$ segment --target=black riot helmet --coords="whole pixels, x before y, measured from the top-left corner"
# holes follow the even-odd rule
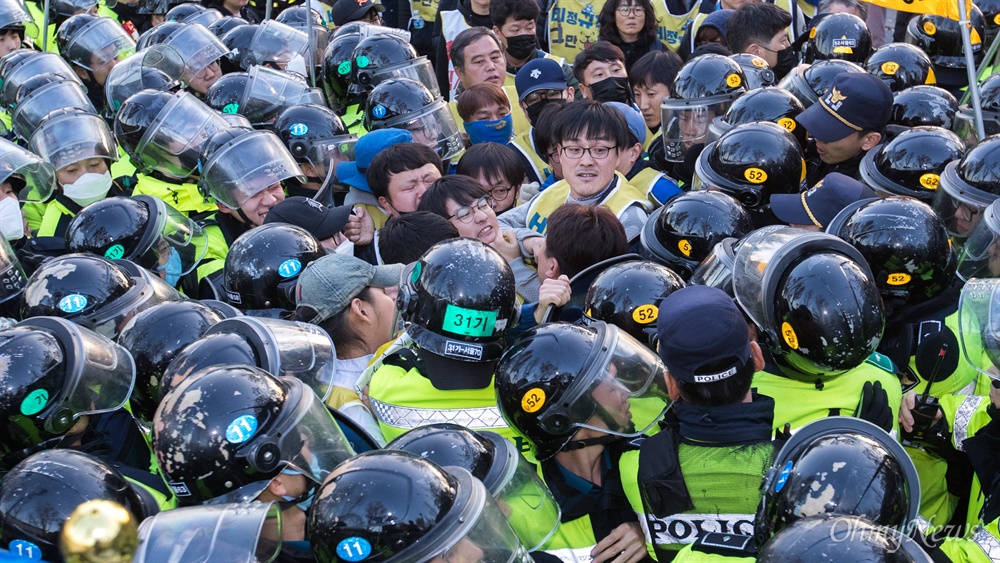
[[[0,237],[0,316],[11,318],[21,318],[18,310],[19,298],[26,284],[26,275],[14,250],[5,237]]]
[[[453,466],[444,469],[432,462],[405,451],[378,450],[364,453],[336,468],[318,490],[307,520],[307,535],[317,560],[342,562],[354,560],[376,563],[388,561],[473,561],[486,559],[516,563],[528,563],[532,560],[484,486],[465,469]]]
[[[21,317],[52,316],[65,318],[114,340],[131,315],[162,302],[181,300],[181,295],[158,276],[126,260],[110,261],[92,254],[65,254],[46,262],[28,279],[21,297]]]
[[[139,38],[137,45],[137,50],[142,51],[155,45],[161,44],[165,42],[167,38],[177,31],[184,28],[184,25],[178,22],[164,22],[145,31]]]
[[[506,350],[497,367],[495,382],[498,406],[508,425],[533,443],[536,458],[543,462],[563,450],[587,446],[585,442],[573,443],[573,438],[580,429],[587,428],[609,436],[634,437],[642,434],[660,419],[671,402],[665,388],[665,368],[656,354],[616,326],[596,321],[585,327],[560,322],[544,324],[526,331]]]
[[[246,71],[253,63],[249,63],[245,65],[242,62],[242,54],[250,52],[251,46],[260,24],[248,24],[233,27],[220,38],[230,52],[220,60],[220,67],[224,74],[229,74],[235,72]]]
[[[182,55],[175,48],[165,45],[157,45],[131,55],[118,63],[108,74],[104,87],[106,108],[104,108],[106,115],[113,117],[130,97],[146,89],[172,93],[180,90],[184,66]]]
[[[215,499],[224,502],[252,501],[266,488],[271,479],[285,469],[302,473],[314,487],[338,464],[355,454],[327,408],[305,384],[294,378],[276,377],[261,369],[245,366],[221,365],[197,372],[167,391],[154,417],[152,446],[165,479],[177,497],[179,505],[188,506]]]
[[[765,60],[759,56],[748,53],[732,54],[730,58],[737,62],[742,69],[747,80],[747,86],[748,90],[752,90],[768,86],[774,86],[776,79],[773,71]]]
[[[307,175],[311,180],[322,183],[332,172],[338,163],[354,160],[354,146],[357,142],[357,136],[350,134],[342,120],[330,108],[313,104],[298,104],[285,109],[276,119],[272,128],[300,166],[309,165],[312,173]]]
[[[317,89],[310,88],[304,77],[294,73],[289,73],[260,66],[252,66],[247,73],[235,72],[222,76],[211,86],[205,96],[205,103],[224,114],[232,114],[237,113],[247,118],[255,127],[268,126],[286,108],[296,104],[324,104],[323,94]]]
[[[874,351],[881,339],[885,321],[883,303],[867,262],[856,249],[837,237],[824,233],[814,233],[790,227],[770,226],[753,232],[739,245],[734,262],[733,285],[738,303],[757,326],[763,343],[767,345],[776,364],[787,377],[819,385],[823,382],[857,367]]]
[[[801,147],[795,137],[779,124],[767,122],[746,123],[733,128],[703,150],[696,163],[692,189],[715,188],[734,197],[750,211],[764,211],[768,206],[771,195],[782,193],[796,193],[806,174],[806,168]]]
[[[957,99],[948,91],[935,86],[923,85],[913,86],[895,94],[890,114],[889,127],[901,127],[934,126],[951,129],[959,107]]]
[[[273,223],[259,226],[243,234],[231,245],[225,261],[224,284],[227,300],[234,306],[244,311],[275,309],[295,310],[294,292],[299,274],[308,264],[324,255],[324,250],[312,234],[298,226],[282,223]]]
[[[723,134],[736,126],[751,122],[766,121],[777,123],[793,134],[804,151],[808,140],[807,133],[804,127],[797,123],[796,118],[804,109],[801,102],[791,93],[781,88],[760,88],[746,93],[735,100],[726,115],[714,118],[709,129],[708,142],[716,141]]]
[[[762,485],[763,495],[755,520],[755,537],[760,546],[778,531],[801,519],[822,514],[860,516],[877,525],[901,528],[918,516],[920,489],[916,469],[903,447],[885,431],[871,423],[857,418],[837,416],[819,420],[802,427],[779,451]]]
[[[236,27],[250,24],[247,20],[238,16],[224,16],[207,26],[209,30],[218,38],[221,40],[227,33]]]
[[[436,354],[463,361],[484,362],[498,360],[504,348],[504,337],[509,326],[515,324],[518,311],[514,276],[506,260],[494,249],[474,239],[458,238],[438,243],[425,252],[421,258],[405,271],[397,302],[402,319],[407,323],[406,331],[420,347]]]
[[[324,91],[329,107],[341,110],[359,102],[361,98],[360,93],[356,86],[352,84],[353,54],[354,50],[362,39],[362,35],[355,33],[349,34],[338,34],[325,48],[321,75]]]
[[[219,61],[223,72],[248,71],[254,66],[266,66],[283,69],[294,66],[294,61],[303,59],[309,50],[308,37],[306,33],[274,20],[267,20],[262,23],[235,27],[221,38],[229,53]]]
[[[129,156],[132,164],[143,173],[156,173],[170,179],[192,181],[199,173],[199,160],[202,146],[214,134],[229,127],[225,119],[187,91],[174,93],[144,90],[127,99],[116,114],[114,127],[116,140]]]
[[[448,104],[439,97],[435,97],[422,83],[409,79],[402,78],[386,80],[372,90],[365,102],[363,124],[368,131],[372,131],[385,128],[398,128],[410,131],[416,142],[429,146],[435,150],[443,160],[451,159],[463,150],[460,131]]]
[[[79,505],[92,500],[112,501],[127,509],[136,521],[157,513],[158,509],[153,502],[143,500],[121,473],[110,464],[88,454],[71,450],[60,449],[40,452],[26,458],[5,475],[0,488],[0,536],[13,553],[20,553],[27,559],[63,561],[60,551],[60,535],[64,524]]]
[[[833,563],[847,561],[859,563],[931,563],[932,559],[926,553],[919,543],[900,532],[888,527],[875,525],[863,517],[823,514],[797,520],[779,532],[758,551],[757,561],[761,563],[776,563],[788,561],[808,561],[818,563]]]
[[[216,133],[206,141],[202,149],[202,165],[198,183],[199,191],[206,197],[211,197],[224,206],[243,214],[241,206],[257,195],[291,179],[305,181],[300,168],[279,138],[271,131],[256,131],[243,127],[231,127]],[[244,222],[251,222],[244,214]]]
[[[857,64],[841,59],[818,60],[811,65],[806,63],[796,66],[779,82],[778,87],[786,90],[793,94],[802,104],[804,108],[808,108],[828,93],[836,76],[844,72],[853,72],[862,73],[866,71]]]
[[[201,338],[184,349],[170,362],[161,379],[161,394],[177,385],[189,375],[202,369],[222,364],[244,365],[261,368],[274,375],[295,378],[303,382],[323,401],[329,396],[336,367],[334,344],[327,333],[315,325],[272,318],[262,318],[240,315],[220,321],[206,330]]]
[[[363,92],[370,92],[379,84],[390,79],[408,78],[421,83],[437,98],[440,94],[432,66],[426,57],[418,56],[412,45],[403,38],[392,34],[368,36],[360,41],[354,51],[352,65],[352,82]]]
[[[872,39],[870,30],[864,20],[857,16],[844,12],[824,15],[809,32],[809,36],[803,47],[803,62],[810,64],[820,60],[839,59],[861,64],[872,53]]]
[[[865,64],[866,70],[871,74],[880,78],[889,86],[891,91],[895,93],[917,85],[936,85],[936,77],[934,73],[932,62],[926,53],[916,46],[906,43],[889,43],[879,48],[869,56]]]
[[[310,7],[300,5],[285,8],[274,20],[296,28],[304,29],[308,23],[321,26],[325,26],[326,24],[319,12],[315,9]]]
[[[1000,75],[994,74],[982,81],[980,85],[980,104],[982,112],[984,131],[986,137],[1000,133]],[[975,114],[970,104],[965,104],[958,108],[953,129],[969,148],[979,142],[975,121]]]
[[[683,278],[688,280],[701,262],[710,254],[717,243],[728,237],[741,238],[754,229],[751,217],[744,207],[731,196],[719,191],[698,190],[684,193],[669,200],[665,205],[654,211],[644,225],[640,235],[640,240],[646,256],[669,267]]]
[[[922,49],[930,58],[934,64],[938,84],[949,86],[964,86],[968,81],[961,29],[958,21],[942,16],[926,14],[914,14],[907,25],[905,41]],[[970,35],[974,61],[977,66],[982,62],[984,52],[982,39],[985,35],[985,20],[979,8],[972,4],[972,10],[968,15],[971,22]]]
[[[20,49],[12,52],[0,59],[0,78],[3,82],[0,86],[0,101],[11,112],[16,104],[16,96],[22,84],[33,77],[44,74],[55,74],[69,80],[82,84],[80,79],[65,60],[55,53],[40,53],[24,49]]]
[[[965,151],[964,145],[954,133],[944,128],[921,126],[904,131],[887,143],[882,144],[867,152],[863,158],[860,167],[861,176],[865,183],[882,196],[896,195],[914,197],[930,204],[939,185],[940,177],[948,163],[961,158]]]
[[[182,3],[174,6],[168,10],[164,18],[164,22],[183,22],[189,17],[204,11],[208,8],[196,3]]]
[[[978,0],[974,3],[983,13],[985,25],[985,35],[984,39],[985,45],[991,45],[998,34],[998,30],[1000,30],[1000,2],[997,0]]]
[[[70,18],[59,27],[56,36],[56,41],[60,54],[70,63],[88,71],[90,82],[94,82],[93,71],[103,68],[135,51],[136,43],[120,24],[114,19],[87,14],[80,14]]]
[[[157,197],[139,195],[131,197],[111,197],[96,202],[81,210],[70,222],[66,231],[66,245],[69,252],[79,253],[88,252],[102,256],[109,260],[127,259],[153,272],[160,272],[169,285],[176,286],[180,278],[193,270],[207,253],[208,237],[199,225]]]
[[[1000,137],[995,136],[986,139],[970,149],[960,160],[949,163],[940,178],[939,188],[934,195],[933,208],[945,221],[952,236],[963,240],[981,220],[983,210],[1000,196]]]
[[[850,211],[846,211],[832,221],[827,231],[847,241],[863,255],[869,266],[885,303],[890,304],[914,304],[934,299],[954,281],[956,266],[956,257],[944,222],[928,204],[910,197],[893,196],[873,200]]]
[[[504,507],[508,521],[523,544],[531,551],[538,549],[552,536],[559,524],[560,510],[550,491],[540,480],[533,465],[527,462],[512,442],[493,432],[486,431],[478,432],[456,424],[446,423],[434,423],[411,430],[399,436],[385,446],[386,450],[406,451],[445,467],[453,466],[465,469],[484,484],[488,492]]]
[[[0,333],[0,356],[5,359],[5,384],[0,390],[0,457],[9,470],[9,460],[18,460],[35,450],[57,447],[81,417],[121,409],[128,400],[134,384],[135,368],[132,358],[126,350],[108,339],[66,320],[53,317],[34,317]]]
[[[655,351],[656,321],[660,304],[665,297],[686,285],[683,279],[671,269],[655,262],[643,261],[627,261],[610,266],[598,275],[591,284],[586,295],[584,305],[584,322],[601,321],[615,325]]]
[[[119,335],[118,343],[130,352],[136,363],[136,385],[130,399],[131,411],[141,421],[148,425],[151,421],[161,395],[160,387],[163,373],[172,360],[187,346],[196,341],[211,327],[226,318],[227,312],[198,301],[186,300],[160,304],[141,312],[130,320]]]

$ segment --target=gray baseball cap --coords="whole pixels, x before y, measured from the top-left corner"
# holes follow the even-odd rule
[[[345,309],[356,296],[368,286],[382,288],[395,287],[399,285],[403,268],[402,264],[375,266],[353,256],[340,254],[330,254],[314,261],[307,266],[299,276],[296,293],[297,307],[308,306],[318,313],[310,322],[317,325]]]

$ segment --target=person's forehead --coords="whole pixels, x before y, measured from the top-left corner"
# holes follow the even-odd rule
[[[617,60],[610,61],[595,61],[588,65],[584,72],[593,73],[601,71],[609,71],[617,68],[624,69],[624,62]]]
[[[500,51],[500,47],[496,41],[489,35],[485,35],[470,44],[466,49],[466,58],[476,55],[480,55],[486,53],[490,53],[496,51]]]
[[[564,139],[562,143],[564,145],[587,145],[606,142],[613,142],[613,140],[604,136],[592,136],[586,131],[579,136],[572,138]]]
[[[406,170],[400,172],[391,176],[390,179],[402,177],[413,178],[418,178],[424,175],[437,173],[440,177],[440,172],[436,166],[432,163],[427,163],[419,168]]]

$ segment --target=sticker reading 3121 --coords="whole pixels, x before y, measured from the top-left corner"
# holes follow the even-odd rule
[[[448,304],[445,312],[442,329],[453,334],[475,337],[488,337],[493,335],[498,315],[497,311],[482,311],[467,309],[450,304]]]

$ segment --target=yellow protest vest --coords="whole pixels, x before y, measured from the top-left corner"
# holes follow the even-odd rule
[[[686,36],[689,44],[688,43],[689,52],[693,52],[696,47],[696,38],[699,28],[707,18],[709,14],[696,12],[692,17],[690,30]]]
[[[650,167],[644,169],[628,180],[629,183],[646,194],[647,199],[654,209],[659,207],[672,197],[680,192],[670,188],[677,187],[677,182],[671,179],[664,174]]]
[[[652,4],[655,16],[659,22],[659,26],[657,32],[657,38],[661,41],[668,45],[670,49],[676,52],[680,45],[686,27],[693,19],[698,12],[700,1],[696,3],[688,13],[677,15],[671,14],[667,8],[665,0],[652,0]]]
[[[218,209],[215,201],[207,201],[199,191],[196,184],[190,183],[174,184],[149,176],[137,173],[138,183],[133,191],[133,195],[148,195],[162,200],[169,205],[186,215],[214,212]]]
[[[526,228],[531,229],[541,234],[545,234],[547,220],[551,213],[570,199],[570,186],[565,180],[561,180],[548,188],[533,199],[529,204],[526,216]],[[648,211],[650,206],[645,194],[630,184],[620,173],[616,172],[619,183],[599,204],[611,210],[619,219],[625,210],[634,204],[638,204]]]
[[[555,0],[548,11],[547,25],[549,33],[550,54],[572,61],[581,52],[598,41],[598,17],[604,5],[604,1],[595,2],[584,0]]]
[[[521,155],[522,155],[529,166],[527,173],[530,181],[536,181],[541,182],[545,180],[551,172],[548,164],[536,153],[533,138],[533,127],[520,134],[516,135],[508,145]]]
[[[414,29],[419,30],[425,28],[429,22],[432,26],[439,8],[439,0],[409,0],[410,10],[410,21],[407,23],[412,25]],[[410,29],[408,24],[405,29]]]

